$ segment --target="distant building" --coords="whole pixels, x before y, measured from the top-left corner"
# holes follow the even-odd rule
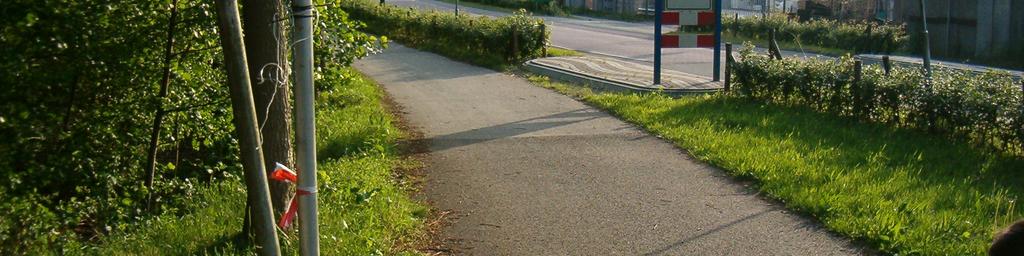
[[[953,59],[981,59],[986,60],[1001,59],[1024,58],[1024,0],[926,0],[928,26],[933,55]],[[919,0],[809,0],[801,2],[813,2],[820,6],[825,6],[832,11],[832,19],[871,19],[906,23],[915,50],[919,52],[923,44],[921,40],[921,25],[920,4]]]
[[[944,57],[970,59],[1011,59],[1016,58],[1018,62],[1024,55],[1024,0],[928,0],[926,3],[927,19],[933,54]],[[894,21],[907,23],[909,34],[919,39],[922,21],[918,0],[904,0],[900,1],[888,0],[894,3]]]

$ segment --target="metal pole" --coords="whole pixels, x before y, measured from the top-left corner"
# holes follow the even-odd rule
[[[713,74],[713,81],[720,81],[721,63],[721,50],[722,18],[722,0],[714,0],[715,18],[715,22],[714,43]]]
[[[294,30],[294,66],[295,88],[297,153],[298,181],[296,193],[299,206],[298,218],[300,231],[299,236],[300,240],[299,247],[301,255],[319,255],[318,211],[317,206],[316,143],[314,98],[313,61],[313,43],[312,30],[313,6],[310,0],[295,0],[292,7]]]
[[[245,172],[246,187],[248,195],[252,197],[252,212],[254,219],[255,237],[259,246],[260,255],[280,255],[280,251],[271,204],[269,188],[264,163],[262,151],[260,147],[262,140],[258,131],[255,107],[245,52],[237,3],[235,0],[220,0],[215,2],[217,9],[221,43],[224,54],[235,126],[237,135],[239,139],[240,156]]]
[[[458,16],[459,14],[459,0],[456,0],[455,3],[455,15]]]
[[[662,14],[664,6],[664,0],[655,0],[655,22],[654,45],[654,66],[653,81],[654,85],[661,85],[661,54],[662,42],[661,38],[662,34]]]
[[[924,50],[924,54],[923,63],[925,71],[926,80],[931,80],[931,75],[932,71],[931,66],[930,43],[929,32],[928,33],[927,22],[928,24],[927,18],[925,0],[919,0],[920,7],[921,11],[920,12],[922,20],[923,35],[924,43],[925,43]],[[927,86],[930,86],[930,81],[929,81]]]

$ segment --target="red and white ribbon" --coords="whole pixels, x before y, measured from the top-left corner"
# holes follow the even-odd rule
[[[317,192],[315,187],[298,187],[296,190],[296,196],[291,199],[288,210],[284,213],[279,221],[278,226],[282,229],[286,229],[290,226],[298,211],[298,203],[295,197],[313,194]],[[285,166],[279,163],[276,163],[276,167],[271,175],[271,179],[282,182],[297,183],[297,174]]]

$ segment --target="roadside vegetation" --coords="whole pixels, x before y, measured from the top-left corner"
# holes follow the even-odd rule
[[[1024,195],[1024,181],[1018,173],[1024,168],[1024,156],[981,149],[969,141],[938,136],[915,129],[900,128],[876,123],[865,123],[795,104],[776,104],[735,94],[718,94],[675,99],[660,94],[628,94],[597,92],[581,87],[553,82],[544,77],[532,76],[531,80],[540,85],[573,96],[638,125],[673,142],[693,156],[739,178],[754,181],[767,196],[779,200],[788,207],[818,219],[830,230],[867,243],[886,253],[936,255],[983,255],[994,233],[1024,215],[1015,202]]]
[[[395,126],[393,116],[382,104],[383,92],[374,82],[351,68],[325,70],[321,78],[316,81],[318,89],[317,116],[317,130],[320,226],[321,252],[325,255],[390,255],[413,252],[410,246],[416,243],[428,209],[410,199],[411,183],[403,174],[394,172],[395,168],[416,164],[401,156],[395,142],[405,134]],[[190,202],[194,209],[183,215],[163,215],[130,229],[113,233],[96,242],[80,242],[67,245],[68,252],[108,255],[139,254],[143,255],[166,254],[186,255],[205,254],[247,254],[255,252],[239,240],[245,195],[243,183],[239,176],[230,176],[223,182],[198,187]],[[282,238],[282,247],[285,252],[297,255],[297,231],[294,226],[290,231],[279,233]]]
[[[1024,85],[1010,74],[997,72],[981,73],[940,68],[935,69],[929,81],[921,69],[896,66],[889,73],[877,65],[863,65],[860,71],[856,69],[854,60],[848,55],[837,60],[789,58],[777,59],[754,52],[749,44],[740,54],[740,58],[732,66],[734,92],[739,96],[785,105],[800,105],[822,112],[893,126],[924,130],[953,139],[970,141],[988,150],[1000,151],[1024,156]]]
[[[388,37],[410,47],[430,51],[455,59],[495,69],[502,69],[505,65],[515,64],[541,55],[549,34],[542,20],[532,17],[526,11],[519,11],[509,16],[494,18],[472,15],[456,15],[450,12],[424,11],[379,4],[375,1],[358,0],[345,2],[340,5],[354,19],[365,23],[367,32]]]
[[[17,1],[3,4],[0,21],[0,78],[7,82],[0,90],[0,152],[0,212],[0,255],[92,254],[225,254],[250,252],[241,234],[245,195],[223,64],[212,3],[197,1],[136,1],[115,4],[97,0],[53,2]],[[414,242],[425,208],[409,200],[406,183],[391,171],[397,166],[410,164],[399,158],[393,143],[401,133],[391,124],[392,118],[380,105],[381,94],[371,82],[346,66],[378,48],[378,39],[358,31],[360,25],[331,4],[318,8],[315,39],[317,72],[320,177],[322,250],[329,255],[391,254],[407,250],[401,245]],[[158,135],[154,186],[146,187],[147,147],[155,114],[163,112],[163,132]],[[284,247],[295,251],[295,233],[289,231]],[[161,84],[167,84],[167,96],[161,96]]]
[[[651,16],[640,15],[633,13],[614,13],[590,10],[585,8],[580,8],[560,6],[557,1],[549,0],[532,0],[528,1],[518,0],[460,0],[459,4],[486,10],[510,13],[514,10],[523,9],[535,13],[545,15],[567,17],[574,15],[628,21],[647,21],[652,20]],[[457,0],[438,0],[446,3],[455,4]]]
[[[780,44],[780,48],[798,50],[803,49],[826,54],[839,55],[847,53],[871,53],[888,54],[908,50],[909,40],[905,26],[894,24],[880,24],[868,22],[843,21],[827,19],[817,19],[801,22],[781,13],[773,13],[763,18],[759,16],[731,17],[723,17],[723,36],[743,41],[767,42],[772,29],[776,30],[776,39]]]

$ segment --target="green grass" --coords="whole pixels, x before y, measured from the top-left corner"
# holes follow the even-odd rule
[[[401,156],[395,147],[396,140],[404,135],[393,123],[393,115],[381,104],[383,93],[372,81],[353,69],[324,71],[324,79],[317,81],[318,88],[327,88],[318,93],[317,114],[320,242],[322,255],[373,255],[414,254],[407,245],[417,242],[428,208],[409,199],[410,185],[393,171],[396,167],[415,164]],[[183,216],[162,216],[127,232],[108,235],[96,243],[74,243],[67,248],[75,253],[110,255],[134,254],[139,255],[173,254],[178,255],[211,254],[254,254],[250,247],[240,246],[236,239],[240,232],[245,196],[240,178],[207,186],[194,196],[196,210]],[[297,254],[297,231],[293,229],[279,234],[285,254]]]
[[[983,255],[995,231],[1024,216],[1024,210],[1015,207],[1015,201],[1024,194],[1024,180],[1020,174],[1024,167],[1024,158],[979,150],[962,141],[954,141],[920,132],[893,128],[878,124],[865,124],[796,106],[771,105],[721,94],[674,99],[658,94],[622,94],[593,92],[586,88],[551,82],[545,77],[531,77],[533,82],[575,97],[639,125],[687,150],[695,158],[720,168],[741,179],[756,181],[762,191],[793,209],[818,219],[830,230],[866,243],[886,253],[934,255]]]
[[[550,57],[570,57],[583,56],[583,54],[577,51],[569,49],[553,47],[548,47],[547,50],[547,56]]]

